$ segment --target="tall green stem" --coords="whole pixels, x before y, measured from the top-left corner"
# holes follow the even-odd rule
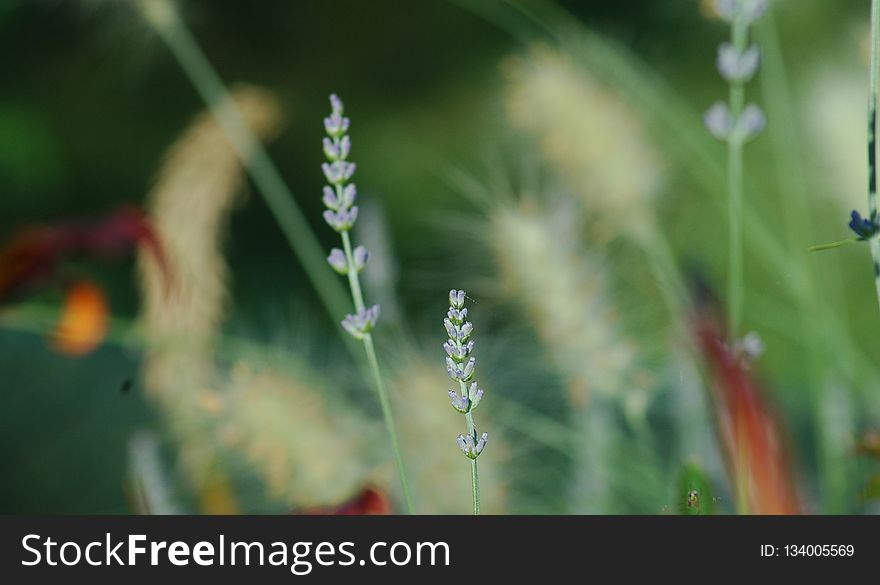
[[[477,465],[477,461],[474,457],[471,461],[473,511],[474,515],[480,515],[480,495],[478,474]],[[466,415],[467,432],[476,442],[478,438],[472,411],[468,411]],[[460,388],[463,396],[467,396],[467,389],[465,384],[460,381]]]
[[[738,336],[742,317],[743,295],[744,290],[742,227],[743,203],[743,140],[735,135],[728,142],[728,208],[729,230],[728,317],[730,335],[732,340]],[[729,107],[732,120],[738,120],[743,112],[745,99],[745,87],[743,81],[733,81],[730,86]],[[748,23],[740,16],[734,20],[731,33],[731,44],[741,53],[747,48],[748,38]]]
[[[414,508],[397,435],[390,399],[382,377],[371,333],[366,333],[363,338],[363,342],[374,385],[379,398],[380,405],[394,458],[407,510],[410,514],[414,513]],[[352,298],[357,312],[362,312],[365,307],[356,264],[354,258],[349,233],[344,230],[341,234],[345,256],[348,268],[347,272]]]
[[[877,182],[877,167],[876,144],[878,93],[878,61],[878,42],[880,42],[880,1],[872,0],[871,9],[871,37],[869,87],[868,126],[868,160],[869,164],[868,193],[868,204],[870,220],[876,225],[878,221]],[[880,304],[880,237],[876,236],[870,238],[870,248],[872,256],[877,296]]]

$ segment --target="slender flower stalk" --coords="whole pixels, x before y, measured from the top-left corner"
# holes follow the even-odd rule
[[[449,294],[449,309],[444,324],[449,340],[442,345],[447,355],[446,362],[448,375],[459,384],[459,393],[452,389],[448,392],[453,408],[466,416],[467,434],[457,436],[457,442],[462,451],[471,462],[473,509],[474,515],[480,515],[480,494],[477,464],[477,459],[484,449],[488,439],[488,432],[483,432],[479,437],[473,417],[473,411],[482,399],[483,391],[474,380],[476,360],[471,354],[475,343],[471,338],[473,324],[467,321],[468,311],[465,307],[465,291],[452,289]]]
[[[730,84],[728,103],[718,102],[706,112],[705,121],[708,130],[717,138],[726,142],[728,146],[728,174],[729,264],[728,282],[729,328],[732,340],[736,338],[742,318],[743,292],[744,288],[742,226],[743,204],[743,152],[745,144],[763,130],[766,120],[762,111],[757,105],[745,103],[745,85],[756,75],[760,62],[760,52],[757,46],[749,44],[749,28],[767,9],[767,0],[715,0],[715,7],[720,17],[731,25],[731,39],[718,48],[717,68],[722,77]]]
[[[864,217],[856,210],[851,211],[851,219],[848,226],[855,236],[831,243],[816,245],[809,248],[810,251],[820,251],[837,248],[848,244],[868,241],[873,263],[875,286],[878,301],[880,305],[880,218],[878,214],[877,185],[877,150],[878,68],[880,68],[880,9],[880,0],[872,0],[870,20],[871,22],[869,88],[867,147],[868,155],[868,217]]]
[[[877,190],[877,166],[876,145],[878,94],[878,67],[880,67],[880,55],[878,55],[878,42],[880,42],[880,1],[872,0],[871,9],[871,43],[870,58],[868,124],[868,159],[869,163],[868,194],[869,223],[870,232],[857,234],[862,237],[868,237],[873,263],[878,303],[880,303],[880,238],[878,238],[878,213]],[[853,223],[857,218],[857,212],[853,212]]]
[[[328,184],[323,188],[324,219],[341,237],[343,249],[333,248],[326,260],[339,275],[347,276],[355,311],[352,315],[348,313],[341,323],[342,327],[355,339],[363,343],[375,388],[377,392],[408,512],[413,513],[414,509],[397,436],[390,400],[380,370],[371,333],[377,322],[379,314],[379,305],[366,307],[358,275],[364,268],[370,255],[363,246],[353,247],[349,232],[357,220],[358,208],[354,203],[358,194],[355,185],[350,181],[356,169],[356,165],[348,160],[351,147],[351,140],[347,133],[351,121],[344,115],[344,105],[334,93],[330,98],[332,114],[323,120],[327,136],[323,140],[323,149],[327,161],[321,165]]]

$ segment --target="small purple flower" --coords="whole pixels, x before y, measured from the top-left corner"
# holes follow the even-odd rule
[[[713,136],[719,140],[726,141],[730,136],[732,128],[732,118],[731,113],[727,105],[722,102],[716,102],[704,115],[704,122],[706,127]]]
[[[742,112],[736,123],[735,133],[738,138],[745,142],[752,139],[762,132],[766,125],[766,117],[760,107],[754,104],[749,104]]]
[[[451,340],[449,340],[443,344],[443,347],[449,357],[459,363],[463,362],[469,355],[472,351],[475,343],[472,339],[465,344],[460,344],[456,343]]]
[[[717,66],[718,70],[722,76],[728,81],[732,83],[744,83],[750,80],[754,76],[758,69],[760,62],[760,51],[757,46],[753,45],[741,52],[730,43],[723,43],[718,49]]]
[[[448,317],[454,324],[459,325],[463,324],[464,320],[465,322],[467,318],[468,309],[456,309],[451,306],[448,312]]]
[[[355,314],[348,314],[341,323],[344,329],[348,332],[356,339],[363,340],[365,336],[372,331],[376,324],[379,314],[379,305],[374,305],[373,307],[361,311]]]
[[[473,435],[459,435],[457,438],[458,445],[466,456],[471,459],[476,459],[482,452],[488,440],[488,433],[484,432],[476,443],[475,443]]]
[[[475,408],[480,402],[484,393],[482,388],[478,388],[477,384],[476,382],[472,382],[468,390],[468,395],[471,402],[471,409]]]
[[[328,186],[324,186],[323,190],[323,194],[322,201],[326,207],[334,211],[339,209],[341,205],[339,200],[337,197],[336,192],[332,187]]]
[[[463,414],[467,413],[470,409],[470,402],[468,398],[461,396],[453,390],[449,390],[448,393],[452,405],[454,409]]]
[[[356,164],[340,160],[335,160],[334,162],[326,163],[322,163],[322,169],[327,180],[332,185],[340,185],[348,181],[352,176],[356,169]]]
[[[350,120],[343,116],[344,107],[342,102],[335,94],[331,94],[330,98],[331,106],[331,115],[323,120],[326,133],[332,138],[339,138],[347,132],[350,124]]]
[[[323,215],[325,220],[335,231],[340,232],[349,231],[356,221],[358,213],[358,207],[356,206],[349,209],[340,209],[335,212],[329,209],[324,211]]]
[[[341,249],[333,248],[327,259],[328,262],[335,271],[341,275],[346,275],[348,272],[348,267],[345,255]]]
[[[356,200],[357,192],[356,186],[352,183],[343,186],[340,202],[340,207],[351,207]]]
[[[462,290],[458,290],[452,289],[449,294],[449,303],[453,308],[458,309],[462,309],[464,306],[466,293]]]
[[[851,230],[857,235],[859,240],[862,241],[868,240],[876,235],[880,232],[880,226],[869,218],[863,218],[859,212],[854,209],[851,213],[851,220],[848,225]]]
[[[345,134],[340,140],[337,146],[338,159],[346,160],[350,152],[351,146],[351,141],[349,136]]]
[[[444,319],[444,325],[446,329],[449,338],[453,341],[457,339],[458,334],[458,330],[452,323],[449,319]]]
[[[343,103],[336,93],[332,93],[329,97],[332,112],[340,115],[343,113],[344,107]]]
[[[357,246],[353,252],[353,257],[355,268],[358,272],[362,271],[366,265],[368,261],[369,257],[369,253],[365,247],[361,245],[362,246]]]
[[[339,154],[340,154],[339,144],[334,140],[324,136],[323,141],[323,147],[324,153],[326,158],[332,161],[336,161],[340,158]]]

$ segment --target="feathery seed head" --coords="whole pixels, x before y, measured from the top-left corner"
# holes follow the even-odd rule
[[[508,117],[513,126],[525,131],[535,139],[544,159],[580,199],[594,220],[607,227],[608,233],[618,233],[632,225],[633,214],[652,214],[651,203],[663,189],[665,161],[661,151],[657,149],[645,127],[643,114],[632,107],[590,70],[557,51],[539,46],[523,58],[510,58],[503,65],[507,83],[504,98]]]

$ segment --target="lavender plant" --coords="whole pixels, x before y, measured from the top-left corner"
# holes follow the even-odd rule
[[[350,182],[356,168],[355,163],[348,161],[352,141],[347,133],[351,121],[344,114],[344,104],[334,93],[330,96],[331,114],[323,120],[327,136],[323,140],[323,149],[327,161],[321,165],[328,184],[323,188],[324,219],[341,237],[343,249],[333,248],[326,260],[336,272],[347,277],[355,310],[354,314],[347,314],[340,325],[354,338],[363,343],[382,411],[406,506],[409,513],[414,511],[409,487],[397,436],[390,400],[379,367],[371,332],[377,323],[380,309],[378,305],[366,307],[358,275],[364,268],[370,255],[364,246],[353,247],[349,233],[358,218],[358,207],[354,205],[357,194],[355,183]]]
[[[717,69],[730,86],[728,102],[717,102],[705,113],[704,120],[710,133],[728,145],[728,163],[729,265],[728,284],[729,328],[733,340],[737,336],[742,316],[743,294],[742,222],[743,208],[743,146],[762,131],[766,123],[764,113],[756,104],[745,104],[745,85],[756,75],[760,62],[760,50],[755,44],[749,44],[749,28],[767,9],[767,0],[715,0],[715,8],[721,18],[730,24],[732,38],[718,47]]]
[[[474,422],[473,411],[482,399],[483,391],[474,380],[476,359],[471,356],[475,343],[471,336],[474,326],[467,321],[468,311],[465,307],[465,291],[452,289],[449,293],[449,309],[444,324],[449,339],[444,343],[443,347],[447,355],[446,359],[447,371],[450,377],[459,383],[459,393],[452,389],[448,392],[453,408],[466,416],[467,435],[458,435],[457,442],[462,451],[471,462],[473,509],[475,515],[480,515],[480,495],[477,465],[477,459],[484,449],[488,439],[488,433],[484,432],[479,436]]]
[[[863,217],[859,211],[853,209],[848,227],[855,235],[845,240],[814,246],[809,250],[817,251],[835,248],[846,244],[865,241],[869,242],[873,265],[877,298],[880,304],[880,238],[877,237],[880,232],[880,218],[878,214],[877,187],[877,156],[876,149],[878,94],[878,67],[880,67],[880,53],[877,46],[880,41],[880,0],[871,0],[871,21],[869,89],[867,149],[868,153],[868,217]]]

